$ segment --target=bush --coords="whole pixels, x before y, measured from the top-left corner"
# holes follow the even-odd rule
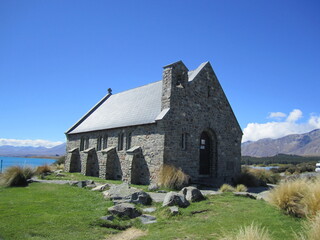
[[[31,178],[34,174],[34,170],[32,168],[28,167],[13,166],[8,168],[4,171],[4,172],[0,177],[0,185],[8,187],[19,186],[27,186],[28,184],[27,180]]]
[[[235,192],[235,188],[228,184],[224,184],[219,188],[219,192]]]
[[[280,175],[269,170],[259,169],[250,168],[244,167],[246,168],[242,168],[242,172],[241,173],[236,179],[236,183],[239,184],[244,184],[244,185],[249,187],[266,186],[267,183],[275,184],[279,182],[280,178]]]
[[[41,175],[46,175],[52,172],[52,170],[50,166],[46,164],[45,165],[39,166],[38,166],[36,170],[36,174]]]
[[[320,180],[319,178],[314,181],[309,180],[308,182],[309,182],[306,194],[302,200],[302,203],[305,207],[305,213],[308,215],[316,215],[317,213],[320,209]]]
[[[303,224],[303,230],[301,233],[297,234],[296,235],[296,239],[299,240],[318,240],[320,235],[320,214],[318,213],[317,215],[312,218],[309,218],[308,221]]]
[[[179,190],[188,185],[190,179],[191,178],[180,169],[182,168],[177,168],[171,165],[166,165],[166,164],[161,167],[161,168],[159,172],[158,180],[158,184],[163,187]]]
[[[248,226],[241,228],[240,229],[235,235],[227,235],[224,237],[219,240],[269,240],[271,239],[269,234],[267,230],[263,227],[258,226],[253,223],[249,226]]]
[[[238,184],[240,185],[237,185],[235,190],[238,192],[247,192],[247,190],[248,190],[246,186],[242,184]]]
[[[299,217],[307,216],[311,215],[315,215],[319,212],[320,208],[320,180],[312,180],[303,178],[299,178],[291,181],[284,182],[279,185],[272,190],[270,192],[268,199],[269,202],[274,205],[283,210],[287,213],[294,216]]]

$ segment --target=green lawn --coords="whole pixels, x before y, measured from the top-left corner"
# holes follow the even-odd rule
[[[98,226],[97,221],[101,216],[106,215],[107,209],[112,203],[103,199],[102,194],[67,185],[32,183],[26,188],[0,188],[0,239],[79,239],[94,240],[104,239],[110,235],[118,232],[118,230]],[[161,204],[154,204],[158,209],[155,214],[159,221],[154,224],[142,226],[136,223],[134,225],[146,231],[148,235],[140,239],[219,239],[222,233],[235,231],[241,226],[249,225],[254,222],[266,227],[271,232],[273,239],[292,239],[293,230],[297,232],[301,229],[302,220],[285,215],[273,207],[264,202],[240,197],[236,197],[231,194],[224,194],[211,197],[204,201],[197,203],[192,203],[187,209],[181,209],[181,216],[170,216],[165,209],[161,208]],[[124,221],[125,226],[128,221]]]

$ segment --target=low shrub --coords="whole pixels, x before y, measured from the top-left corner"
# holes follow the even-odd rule
[[[301,217],[315,215],[320,211],[320,179],[312,180],[304,178],[300,178],[290,181],[283,182],[276,187],[272,190],[270,192],[268,199],[270,203],[285,211],[285,212],[289,214],[297,217]]]
[[[302,203],[305,207],[305,211],[306,215],[316,215],[317,213],[320,209],[320,180],[318,177],[316,180],[312,181],[313,180],[308,180],[308,184],[309,182],[307,189],[308,190],[304,196],[303,200],[302,198]]]
[[[34,169],[27,167],[13,166],[6,169],[2,175],[1,173],[0,180],[0,185],[3,186],[9,187],[18,186],[26,186],[28,185],[28,181],[27,180],[31,178],[34,174]]]
[[[50,166],[46,164],[45,165],[39,166],[38,166],[36,170],[36,174],[41,175],[47,175],[47,174],[52,172],[52,170]]]
[[[189,184],[190,177],[181,170],[181,168],[177,168],[171,165],[166,165],[166,164],[161,167],[161,168],[159,172],[158,180],[158,184],[162,187],[174,189],[181,189]]]
[[[261,227],[253,223],[249,226],[246,226],[242,228],[240,228],[238,232],[236,234],[232,235],[226,235],[222,238],[219,240],[271,240],[271,238],[268,232],[268,230],[263,227]]]
[[[320,215],[318,212],[318,214],[313,217],[314,218],[309,218],[308,221],[303,224],[303,231],[298,234],[296,234],[296,240],[318,240],[320,237]]]
[[[242,184],[240,184],[236,186],[235,190],[238,192],[247,192],[247,190],[248,190],[246,186]]]
[[[235,188],[232,186],[228,184],[224,184],[219,188],[219,192],[235,192]]]
[[[257,169],[245,167],[246,168],[242,168],[241,174],[236,178],[236,183],[239,184],[244,184],[244,185],[249,187],[266,186],[267,183],[275,184],[279,182],[280,180],[280,175],[269,170],[261,169]]]

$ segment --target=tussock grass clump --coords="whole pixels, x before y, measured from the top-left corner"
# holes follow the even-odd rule
[[[308,186],[307,191],[302,200],[302,203],[305,207],[305,211],[306,215],[316,215],[319,210],[320,212],[320,179],[318,178],[314,181],[310,180],[306,181],[309,183]]]
[[[190,177],[181,170],[181,168],[177,168],[171,165],[166,165],[166,164],[161,167],[161,168],[159,172],[158,180],[158,184],[163,187],[174,189],[181,189],[189,184]]]
[[[309,218],[308,221],[303,224],[303,231],[296,235],[295,239],[298,240],[318,240],[320,236],[320,214],[318,213],[317,215],[312,218]]]
[[[51,173],[52,171],[51,167],[49,165],[45,164],[46,165],[38,166],[36,170],[36,174],[41,175],[45,175]]]
[[[235,190],[238,192],[247,192],[248,188],[244,185],[242,184],[240,184],[236,186]]]
[[[314,180],[301,178],[290,181],[284,182],[279,185],[272,190],[269,195],[268,201],[272,204],[283,210],[289,214],[297,217],[301,217],[315,215],[320,211],[320,179]]]
[[[27,180],[31,178],[34,174],[34,169],[27,167],[13,166],[6,169],[2,175],[1,173],[0,180],[0,185],[3,186],[7,187],[20,186],[27,186],[28,184]]]
[[[223,184],[219,189],[218,191],[221,192],[235,192],[236,191],[234,187],[228,184]]]
[[[240,228],[238,232],[234,235],[227,235],[220,239],[221,240],[271,240],[271,238],[268,232],[268,230],[263,227],[261,227],[252,223],[251,225]]]
[[[242,168],[242,170],[241,174],[237,177],[236,182],[238,184],[244,184],[244,185],[249,187],[266,186],[267,183],[275,184],[279,182],[280,180],[280,175],[269,170],[261,169],[257,169],[245,167],[246,168]]]

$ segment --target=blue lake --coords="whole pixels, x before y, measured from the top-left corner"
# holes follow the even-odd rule
[[[1,157],[0,155],[0,172],[1,170],[1,159],[2,161],[2,172],[8,167],[16,165],[21,166],[28,166],[35,167],[40,166],[46,164],[50,165],[51,164],[55,162],[55,160],[53,159],[34,158],[30,158],[12,157]]]

